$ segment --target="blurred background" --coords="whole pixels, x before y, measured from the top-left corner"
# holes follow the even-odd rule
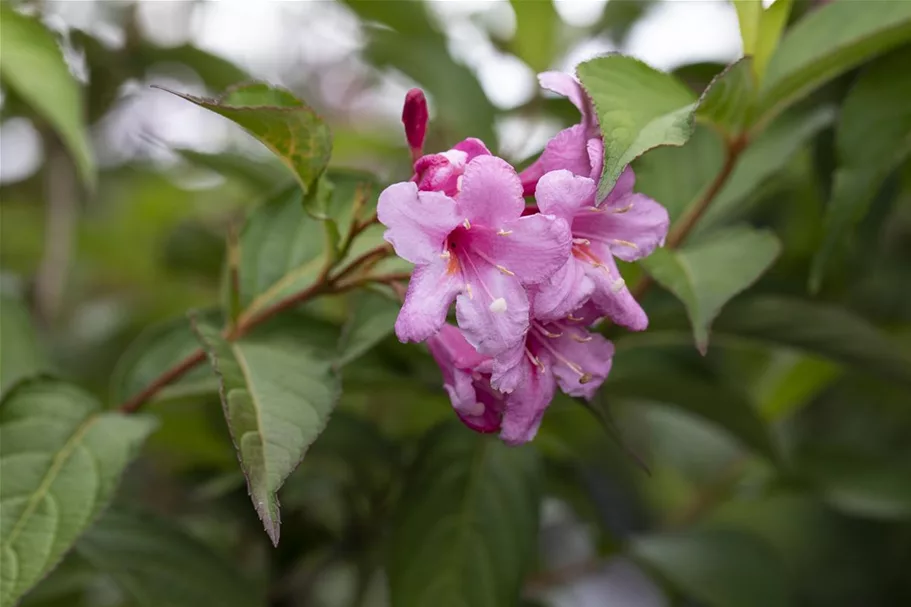
[[[386,182],[408,178],[410,162],[399,119],[405,91],[417,85],[426,91],[432,112],[427,150],[443,150],[467,136],[480,137],[511,162],[523,163],[538,153],[550,136],[579,119],[569,102],[540,92],[534,74],[549,69],[567,70],[593,56],[617,50],[679,75],[697,91],[742,52],[735,11],[728,2],[623,0],[527,1],[75,1],[13,2],[59,34],[71,70],[81,82],[99,178],[93,191],[84,189],[60,139],[6,87],[0,95],[0,259],[4,339],[35,324],[39,350],[4,351],[3,372],[31,357],[91,390],[111,405],[124,381],[135,391],[186,346],[185,310],[210,308],[218,301],[227,229],[287,177],[265,149],[232,123],[150,85],[211,97],[240,81],[258,79],[285,86],[317,109],[334,131],[333,165],[371,170]],[[576,402],[555,402],[537,440],[548,470],[537,566],[523,587],[529,605],[651,607],[676,605],[722,607],[793,605],[863,607],[911,604],[911,405],[907,378],[888,380],[781,339],[743,340],[745,318],[721,318],[707,358],[693,350],[680,303],[654,288],[645,303],[655,329],[636,337],[616,331],[618,362],[598,404],[602,424]],[[189,395],[177,392],[152,405],[164,421],[118,498],[166,518],[235,566],[277,606],[387,605],[382,567],[377,559],[401,472],[423,430],[452,415],[435,367],[422,348],[400,345],[392,338],[345,375],[345,394],[328,432],[283,489],[283,543],[273,551],[250,506],[211,383]],[[798,120],[801,138],[756,160],[754,180],[717,221],[745,221],[774,229],[784,244],[784,254],[750,292],[807,298],[806,280],[831,182],[835,111],[857,74],[851,73],[826,86],[808,101],[814,112]],[[890,173],[855,236],[855,254],[845,256],[815,299],[880,326],[906,354],[911,347],[911,169],[906,162]],[[73,554],[23,605],[145,605],[84,551]],[[639,188],[671,207],[674,192],[702,187],[679,151],[656,150],[638,161]],[[756,413],[791,464],[782,470],[749,444],[752,429],[737,412],[741,405]],[[834,350],[867,347],[848,331]],[[815,9],[817,2],[796,1],[792,21]],[[351,441],[346,424],[379,441]],[[331,302],[313,312],[333,319]],[[700,130],[695,146],[712,136]]]

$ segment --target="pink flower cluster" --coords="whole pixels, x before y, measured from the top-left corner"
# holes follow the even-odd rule
[[[478,432],[499,432],[505,443],[519,444],[533,439],[558,386],[568,395],[590,399],[609,374],[614,348],[606,338],[587,329],[604,316],[635,331],[647,328],[647,316],[629,292],[614,260],[632,261],[644,257],[662,244],[670,224],[665,208],[647,197],[633,192],[634,175],[628,167],[604,200],[596,200],[597,181],[601,173],[603,144],[589,98],[573,76],[550,71],[538,76],[543,87],[568,97],[582,113],[581,123],[560,132],[549,142],[539,159],[520,174],[505,160],[492,155],[481,140],[467,139],[446,152],[421,156],[428,114],[423,94],[412,90],[406,99],[403,120],[415,162],[413,179],[389,186],[379,197],[378,216],[397,255],[416,265],[394,330],[402,342],[425,342],[442,371],[445,388],[460,419]],[[454,300],[458,327],[445,322]],[[535,205],[527,205],[524,196],[534,196]]]

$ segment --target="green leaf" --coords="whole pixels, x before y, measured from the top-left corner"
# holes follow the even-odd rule
[[[195,104],[228,118],[248,131],[278,157],[293,173],[298,180],[305,193],[310,193],[315,183],[328,164],[332,149],[331,134],[328,127],[310,107],[287,91],[261,83],[252,83],[230,89],[219,99],[206,99],[172,91],[168,91]]]
[[[416,459],[416,468],[406,481],[406,487],[396,515],[391,538],[392,551],[388,567],[391,604],[404,607],[419,605],[471,605],[475,607],[501,607],[518,602],[523,576],[536,551],[541,477],[535,450],[529,445],[517,448],[506,446],[497,439],[476,434],[455,423],[440,425],[428,434]]]
[[[731,0],[737,15],[742,42],[743,52],[744,56],[754,56],[759,35],[760,23],[763,11],[761,0]]]
[[[37,20],[20,14],[5,3],[0,8],[0,17],[3,23],[3,34],[0,38],[0,72],[5,83],[36,110],[58,133],[72,155],[84,183],[91,188],[95,183],[95,165],[84,120],[84,107],[79,85],[69,70],[54,36]]]
[[[750,534],[736,531],[705,529],[665,535],[651,535],[635,538],[631,544],[631,552],[637,559],[658,572],[680,591],[708,607],[786,607],[794,603],[787,583],[788,575],[776,553],[765,543]]]
[[[560,24],[560,19],[555,10],[552,0],[544,0],[533,2],[510,0],[516,19],[516,32],[511,44],[512,48],[517,56],[536,72],[546,71],[550,67],[552,60],[556,54],[557,29]]]
[[[47,368],[44,355],[39,345],[28,309],[16,298],[2,293],[0,297],[0,395],[19,380],[34,375]]]
[[[770,59],[776,49],[791,11],[792,0],[775,0],[773,4],[762,12],[760,19],[759,29],[753,53],[744,53],[753,55],[753,71],[758,81],[762,82]]]
[[[911,79],[904,76],[911,61],[911,45],[876,61],[864,71],[846,97],[837,127],[836,140],[838,167],[835,173],[831,198],[826,213],[824,239],[814,259],[810,279],[811,290],[817,291],[833,255],[851,227],[863,217],[869,208],[871,201],[889,172],[911,152]]]
[[[734,228],[718,234],[710,240],[678,250],[659,249],[641,262],[648,273],[660,284],[677,296],[685,305],[692,324],[697,347],[703,353],[707,350],[710,325],[726,302],[752,284],[767,270],[779,253],[781,246],[772,232],[742,228]]]
[[[886,521],[911,519],[911,461],[907,458],[892,459],[872,458],[851,451],[838,454],[818,455],[801,459],[798,465],[827,503],[839,511],[854,516]]]
[[[204,323],[196,323],[195,329],[219,378],[224,413],[246,478],[251,499],[272,542],[277,545],[279,539],[280,517],[277,492],[287,477],[302,460],[307,449],[324,429],[340,391],[340,378],[333,365],[336,336],[325,333],[291,315],[286,315],[282,323],[270,323],[234,342],[225,341],[217,327]]]
[[[762,87],[756,121],[764,123],[789,105],[830,80],[872,57],[911,40],[911,2],[882,2],[876,4],[876,10],[870,10],[870,4],[862,2],[839,1],[829,3],[814,10],[785,33],[769,62]]]
[[[340,341],[339,350],[339,365],[347,365],[365,353],[391,333],[401,305],[398,301],[391,299],[385,295],[370,291],[366,291],[357,293]]]
[[[112,403],[120,403],[135,395],[176,363],[199,349],[199,344],[191,328],[189,319],[183,315],[150,327],[141,333],[128,347],[118,361],[111,375],[110,390]],[[154,401],[158,402],[204,395],[214,395],[219,387],[209,371],[203,368],[197,368],[190,371],[178,380],[169,384],[154,396]],[[221,314],[214,309],[199,313],[206,323],[221,324]]]
[[[0,401],[0,464],[2,483],[2,513],[0,517],[0,606],[9,607],[52,568],[86,528],[91,524],[111,498],[121,475],[155,425],[151,418],[138,415],[126,416],[116,412],[102,412],[98,402],[84,392],[63,382],[42,378],[21,383]]]
[[[172,150],[189,163],[215,172],[228,177],[235,177],[245,181],[251,186],[268,191],[275,186],[289,180],[287,173],[277,161],[269,162],[238,154],[222,153],[214,154],[201,152],[194,150],[177,148]]]
[[[654,69],[636,59],[620,55],[611,55],[584,62],[578,66],[577,73],[584,87],[592,99],[604,141],[604,165],[598,191],[599,198],[605,197],[610,191],[625,166],[650,149],[665,145],[682,146],[692,134],[695,100],[691,91],[674,77]]]
[[[144,607],[191,607],[199,605],[217,605],[221,607],[258,607],[264,604],[266,598],[239,571],[208,547],[169,521],[152,515],[129,511],[110,510],[78,541],[75,551],[103,574],[111,577],[133,605]]]
[[[696,115],[697,119],[708,122],[720,129],[722,133],[732,136],[740,134],[748,123],[749,113],[756,96],[756,82],[753,73],[753,61],[749,57],[740,60],[728,67],[712,80],[700,101]]]
[[[165,47],[145,43],[137,45],[130,57],[133,62],[144,71],[158,64],[180,64],[193,70],[210,90],[221,91],[250,80],[250,76],[246,72],[230,61],[191,45],[186,44],[178,46]]]

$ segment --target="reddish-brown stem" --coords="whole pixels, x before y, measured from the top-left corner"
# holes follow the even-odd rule
[[[367,266],[367,262],[372,261],[376,258],[381,258],[391,254],[391,247],[387,243],[367,251],[353,260],[350,264],[332,279],[332,283],[337,283],[342,279],[359,270],[363,269]]]
[[[182,360],[166,371],[141,391],[122,404],[118,409],[123,413],[132,413],[136,411],[146,402],[162,389],[171,383],[179,379],[197,365],[205,361],[205,353],[201,348],[193,352]]]

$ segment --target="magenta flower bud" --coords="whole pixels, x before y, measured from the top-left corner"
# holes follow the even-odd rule
[[[426,99],[422,90],[416,88],[410,90],[406,95],[402,115],[402,119],[408,143],[412,151],[412,155],[415,160],[421,156],[429,117]]]

